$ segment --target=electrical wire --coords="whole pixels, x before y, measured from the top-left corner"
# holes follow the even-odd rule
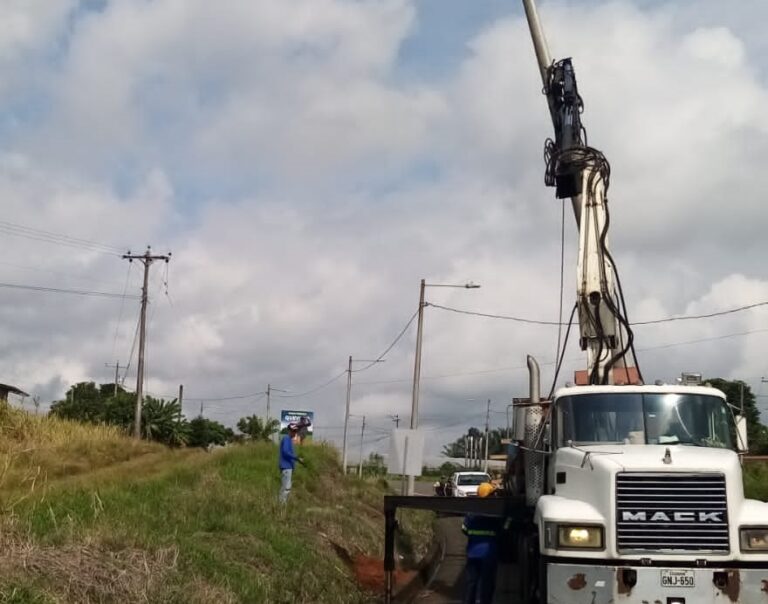
[[[706,314],[673,316],[645,321],[633,321],[632,326],[642,326],[659,324],[678,321],[709,319],[741,312],[764,306],[768,306],[768,300],[740,306],[721,311],[716,311]],[[478,317],[513,321],[528,324],[532,324],[548,326],[567,326],[567,323],[563,323],[558,321],[548,321],[531,319],[517,316],[487,313],[455,308],[426,302],[424,306],[429,306],[454,313]]]
[[[563,346],[559,357],[556,362],[556,366],[551,388],[548,396],[548,400],[552,400],[554,392],[561,368],[562,368],[563,359],[566,350],[572,323],[577,309],[579,305],[575,304],[570,316],[567,329],[565,335]]]
[[[128,263],[128,268],[126,273],[126,277],[119,311],[115,329],[112,352],[112,358],[114,358],[117,345],[117,342],[125,305],[125,299],[127,292],[132,265],[132,263]]]
[[[71,236],[38,229],[0,220],[0,232],[10,235],[48,243],[113,255],[119,255],[123,248],[101,243],[96,241],[74,237]]]
[[[20,284],[4,283],[0,283],[0,288],[17,289],[50,293],[56,293],[72,295],[121,299],[139,299],[139,296],[108,292],[95,291],[91,290],[72,289],[48,287]]]
[[[417,316],[418,316],[419,310],[417,309],[397,336],[389,346],[374,360],[364,367],[359,369],[353,369],[352,372],[361,372],[369,369],[382,360],[389,353],[405,334]]]
[[[347,369],[343,371],[327,381],[319,385],[304,392],[295,394],[285,394],[275,393],[274,397],[275,396],[281,398],[297,398],[309,395],[327,387],[335,382],[347,373]]]
[[[561,238],[560,261],[560,289],[559,293],[558,332],[556,351],[555,359],[560,357],[560,351],[562,331],[564,288],[564,275],[565,253],[565,204],[564,200],[561,204],[562,211],[561,214]]]

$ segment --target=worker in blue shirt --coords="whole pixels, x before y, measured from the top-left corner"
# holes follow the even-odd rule
[[[296,462],[304,464],[303,458],[294,454],[293,441],[298,432],[298,426],[294,423],[289,423],[287,433],[282,438],[280,442],[279,453],[279,468],[281,472],[281,485],[279,495],[279,500],[281,504],[286,504],[292,487],[292,475]]]
[[[506,523],[501,518],[468,514],[465,518],[461,529],[467,537],[466,562],[466,587],[464,604],[476,604],[478,594],[480,597],[480,604],[492,604],[495,589],[498,560],[498,541],[501,530],[506,527]],[[488,497],[495,491],[495,487],[490,483],[483,483],[479,485],[477,493],[478,497]]]

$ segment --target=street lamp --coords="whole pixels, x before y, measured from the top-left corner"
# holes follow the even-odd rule
[[[470,282],[461,285],[457,284],[429,284],[425,282],[425,278],[420,280],[420,292],[418,312],[417,331],[412,397],[412,404],[410,426],[412,430],[418,428],[418,412],[422,346],[423,324],[423,313],[425,306],[425,287],[442,287],[451,288],[474,289],[480,288],[480,285]],[[415,479],[414,475],[408,475],[407,495],[413,495]]]

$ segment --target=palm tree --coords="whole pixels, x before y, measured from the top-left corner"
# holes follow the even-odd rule
[[[246,435],[251,439],[255,441],[269,441],[272,435],[278,432],[280,427],[280,422],[273,418],[265,420],[255,415],[240,418],[237,423],[237,427],[240,432]]]

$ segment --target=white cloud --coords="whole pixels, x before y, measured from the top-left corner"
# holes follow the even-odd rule
[[[419,278],[446,283],[480,282],[481,290],[428,290],[428,300],[448,305],[553,320],[558,312],[560,206],[543,186],[540,146],[551,130],[526,27],[518,15],[498,21],[467,42],[467,55],[446,80],[405,81],[398,73],[401,45],[414,32],[417,4],[403,0],[233,1],[223,8],[202,0],[112,1],[100,12],[81,13],[73,20],[62,54],[37,75],[47,93],[41,118],[20,123],[0,160],[0,188],[7,220],[82,238],[175,252],[169,267],[169,300],[164,296],[163,267],[153,266],[148,390],[171,395],[183,381],[192,413],[205,398],[207,413],[230,422],[245,413],[263,412],[263,401],[210,399],[263,390],[268,382],[298,393],[341,373],[348,357],[371,358],[383,351],[416,308]],[[628,1],[576,7],[546,3],[542,12],[555,51],[574,55],[591,141],[612,160],[612,239],[633,319],[727,307],[768,297],[764,211],[758,178],[766,145],[765,86],[740,31],[711,19],[692,26],[666,10],[641,10]],[[525,354],[536,354],[549,381],[557,330],[455,315],[430,307],[426,310],[422,410],[435,429],[477,412],[466,400],[492,398],[497,411],[525,390]],[[4,379],[49,396],[60,396],[62,384],[77,379],[111,379],[103,362],[125,362],[133,335],[136,301],[127,302],[114,344],[119,302],[11,293],[0,298],[0,317],[8,327]],[[758,329],[761,310],[712,321],[636,329],[647,376],[669,378],[687,369],[736,376],[760,376],[761,334],[664,349],[662,345]],[[14,238],[1,279],[71,286],[75,284],[121,292],[127,266],[117,257]],[[409,333],[381,366],[354,376],[354,407],[384,429],[392,412],[408,418],[414,334]],[[343,379],[307,398],[273,400],[273,404],[315,408],[320,424],[339,427],[344,397]],[[61,33],[62,7],[29,40],[15,47],[49,48]],[[575,228],[566,214],[565,315],[573,300]],[[572,336],[567,372],[584,363]],[[139,274],[133,269],[128,291],[136,294]],[[435,432],[435,449],[452,435]],[[10,70],[22,64],[8,51]]]

